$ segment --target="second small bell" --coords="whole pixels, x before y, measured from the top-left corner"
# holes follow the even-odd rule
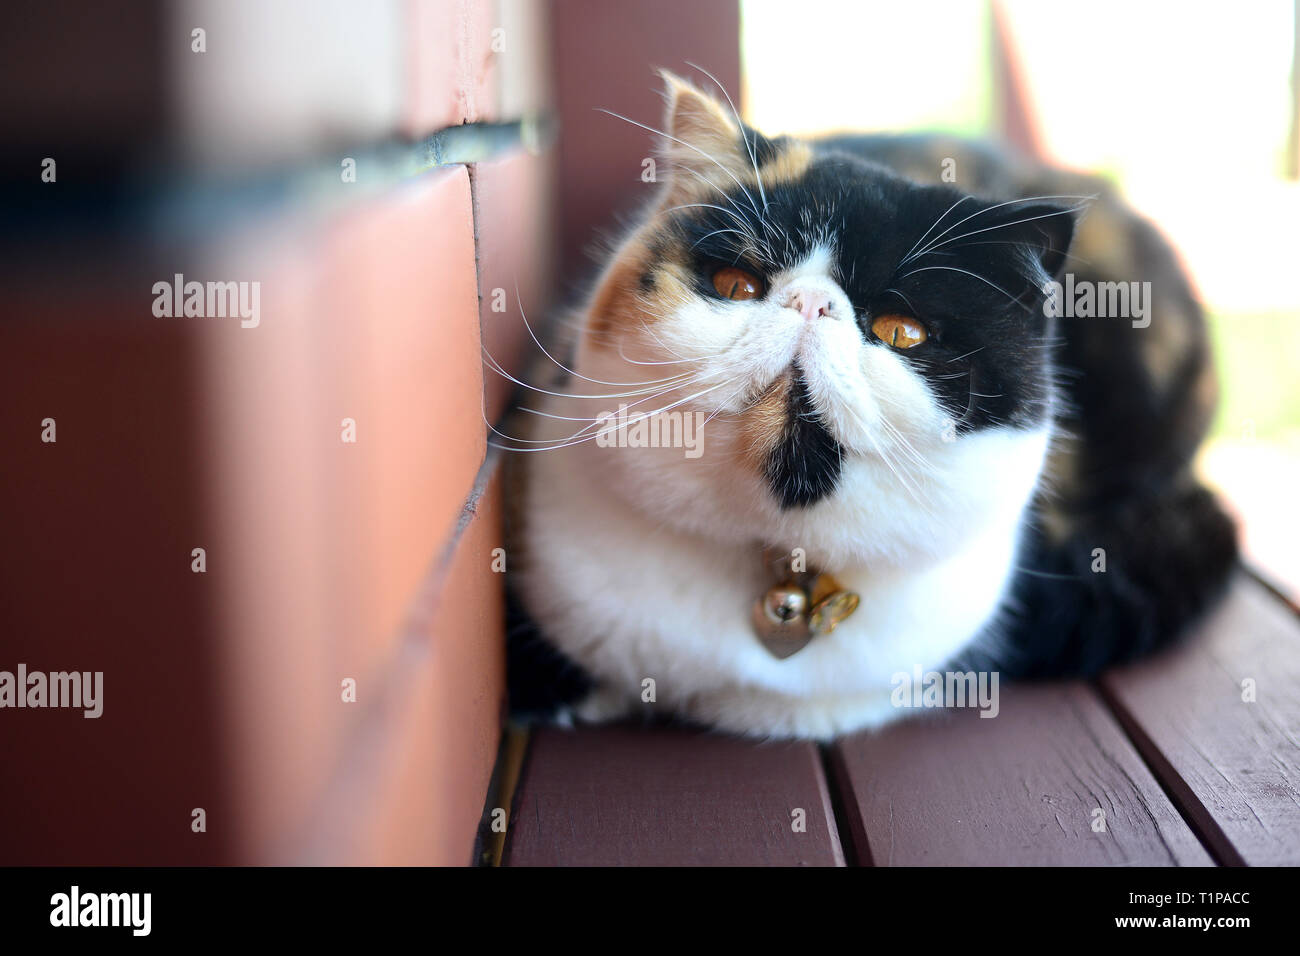
[[[809,614],[809,624],[811,632],[815,635],[829,634],[836,626],[856,611],[861,600],[855,592],[841,590],[833,593],[816,603]]]

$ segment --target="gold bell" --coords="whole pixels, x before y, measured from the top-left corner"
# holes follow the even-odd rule
[[[768,621],[775,625],[782,625],[807,613],[808,597],[801,587],[787,583],[769,589],[765,594],[763,600],[763,610]]]
[[[828,634],[834,630],[836,626],[856,611],[860,602],[859,595],[854,592],[841,590],[833,593],[814,605],[809,616],[809,628],[814,635]]]
[[[860,602],[859,596],[854,592],[845,590],[839,581],[829,573],[820,573],[815,578],[810,589],[811,593],[812,608],[809,617],[810,629],[814,635],[830,634],[836,626],[856,611]]]
[[[807,616],[808,596],[802,588],[788,582],[769,589],[753,606],[751,618],[755,634],[767,650],[779,659],[785,659],[802,649],[812,638]]]

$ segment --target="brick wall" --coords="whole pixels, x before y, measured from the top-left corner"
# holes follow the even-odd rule
[[[546,7],[526,0],[388,0],[373,2],[192,2],[128,4],[96,27],[76,5],[21,4],[5,46],[7,98],[26,104],[5,175],[24,184],[23,230],[7,233],[0,351],[3,553],[0,566],[0,670],[103,671],[104,715],[49,709],[0,710],[0,862],[163,864],[228,862],[468,864],[498,743],[503,707],[501,577],[491,566],[501,539],[499,457],[487,454],[481,343],[507,364],[520,356],[517,285],[529,311],[543,312],[550,298],[551,149],[526,149],[513,125],[550,108]],[[261,309],[255,328],[234,317],[155,317],[153,284],[180,273],[188,280],[257,282]],[[477,161],[430,164],[425,138],[463,123],[499,126]],[[78,82],[43,82],[38,49],[68,44],[69,23],[99,30],[107,42],[77,45]],[[487,415],[504,410],[507,390],[487,381]],[[506,289],[506,313],[479,308],[497,287]],[[44,158],[57,160],[56,181],[39,182]],[[45,419],[55,419],[55,442],[42,441]]]

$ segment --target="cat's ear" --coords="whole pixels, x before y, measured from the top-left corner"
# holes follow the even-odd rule
[[[719,189],[730,191],[753,176],[752,162],[739,126],[730,108],[669,71],[661,70],[667,106],[660,149],[668,167],[665,178],[668,182],[667,201],[678,202]]]
[[[1063,272],[1075,231],[1078,208],[1048,201],[1010,203],[990,208],[985,217],[971,220],[967,225],[976,227],[979,231],[969,237],[971,241],[1009,242],[1022,245],[1032,254],[1042,269],[1046,279],[1057,280]]]

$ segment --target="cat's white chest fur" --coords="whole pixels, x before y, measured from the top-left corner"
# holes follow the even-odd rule
[[[847,469],[835,499],[807,510],[772,515],[773,544],[807,548],[810,561],[862,596],[857,613],[788,659],[778,661],[757,641],[750,624],[751,605],[772,583],[761,566],[761,540],[734,541],[724,532],[725,508],[749,496],[704,479],[695,491],[704,500],[717,495],[719,528],[682,529],[664,512],[650,512],[629,502],[651,489],[628,487],[616,456],[602,455],[588,445],[530,456],[522,555],[514,570],[525,601],[547,639],[594,676],[601,686],[576,712],[590,719],[612,718],[643,708],[661,708],[731,732],[756,736],[829,737],[905,716],[890,701],[894,674],[937,668],[979,635],[997,612],[1015,565],[1016,544],[1024,510],[1036,485],[1048,439],[1047,432],[1000,429],[966,437],[949,449],[950,465],[969,477],[960,496],[916,509],[901,495],[887,508],[865,507],[891,486],[889,474],[869,461]]]

